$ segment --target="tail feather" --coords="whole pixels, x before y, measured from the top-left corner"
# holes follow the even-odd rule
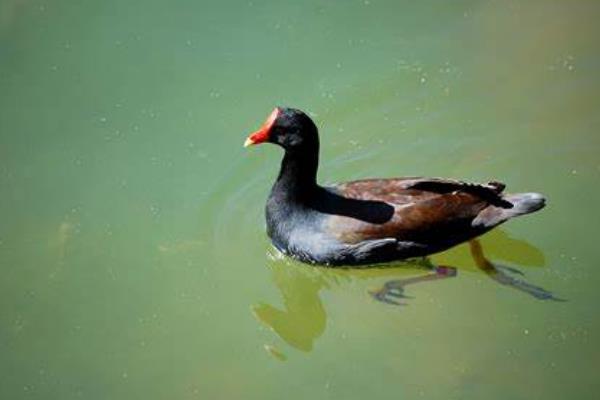
[[[523,193],[508,195],[503,197],[508,201],[513,204],[514,207],[508,211],[512,212],[511,217],[521,215],[532,213],[541,209],[545,206],[546,200],[544,196],[538,193],[529,192],[531,193]]]
[[[511,218],[535,212],[543,208],[546,201],[544,196],[538,193],[519,193],[515,194],[507,194],[502,198],[513,205],[511,208],[502,208],[495,206],[489,206],[482,210],[473,221],[472,224],[475,227],[491,228]]]

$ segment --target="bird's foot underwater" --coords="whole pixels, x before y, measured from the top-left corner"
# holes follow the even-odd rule
[[[398,280],[393,280],[385,282],[382,288],[368,292],[376,300],[391,305],[404,306],[409,304],[405,300],[414,298],[405,294],[406,285],[427,281],[455,277],[457,274],[457,269],[449,266],[437,266],[433,268],[433,272],[415,277]]]
[[[486,271],[488,275],[494,280],[499,283],[506,286],[512,287],[533,297],[539,300],[547,300],[563,302],[567,300],[556,297],[553,293],[539,286],[530,283],[521,278],[517,278],[509,274],[520,275],[522,278],[525,274],[521,271],[515,268],[495,263],[490,263],[493,267],[491,271]]]
[[[395,280],[386,282],[381,289],[370,291],[369,292],[374,299],[381,302],[388,304],[402,306],[408,304],[399,300],[409,299],[413,297],[406,296],[404,293],[405,288],[400,280]]]
[[[539,300],[566,301],[565,299],[558,298],[551,292],[539,286],[534,285],[527,282],[522,278],[515,278],[509,274],[519,275],[523,278],[525,274],[521,271],[515,268],[490,261],[483,252],[483,249],[478,239],[469,241],[470,250],[474,261],[478,268],[490,277],[490,278],[503,285],[508,286],[525,293]]]

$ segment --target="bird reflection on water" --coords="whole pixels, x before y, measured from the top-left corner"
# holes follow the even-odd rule
[[[409,304],[411,297],[408,293],[408,286],[456,277],[459,271],[482,271],[494,281],[540,300],[563,301],[547,290],[525,281],[522,272],[514,268],[490,261],[484,253],[484,246],[478,241],[472,241],[440,255],[371,269],[341,269],[307,266],[290,260],[276,253],[271,254],[269,265],[272,271],[274,281],[283,298],[283,309],[262,302],[251,307],[256,318],[266,325],[292,347],[305,352],[311,351],[314,345],[314,341],[325,332],[327,315],[320,297],[320,290],[344,285],[359,280],[369,280],[381,278],[389,279],[380,287],[367,292],[375,300],[389,305],[402,306]],[[487,234],[482,240],[485,244],[486,251],[491,257],[503,259],[522,266],[531,267],[541,267],[545,265],[545,258],[539,250],[527,242],[513,238],[500,229]]]

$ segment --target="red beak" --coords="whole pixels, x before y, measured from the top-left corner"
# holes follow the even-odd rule
[[[263,124],[260,129],[253,133],[248,137],[244,143],[244,147],[265,142],[269,139],[270,132],[280,112],[279,108],[276,107],[269,116]]]

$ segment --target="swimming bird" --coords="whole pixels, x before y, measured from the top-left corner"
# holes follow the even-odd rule
[[[476,237],[512,218],[534,212],[544,207],[546,199],[539,193],[504,194],[505,184],[494,181],[483,184],[450,179],[414,177],[379,179],[365,179],[324,186],[317,184],[317,172],[319,161],[319,137],[316,125],[307,114],[298,109],[277,107],[272,112],[262,126],[245,140],[244,147],[264,143],[271,143],[282,147],[285,152],[278,176],[269,194],[266,206],[267,233],[275,247],[283,253],[303,262],[333,266],[363,266],[428,255],[439,252]]]

